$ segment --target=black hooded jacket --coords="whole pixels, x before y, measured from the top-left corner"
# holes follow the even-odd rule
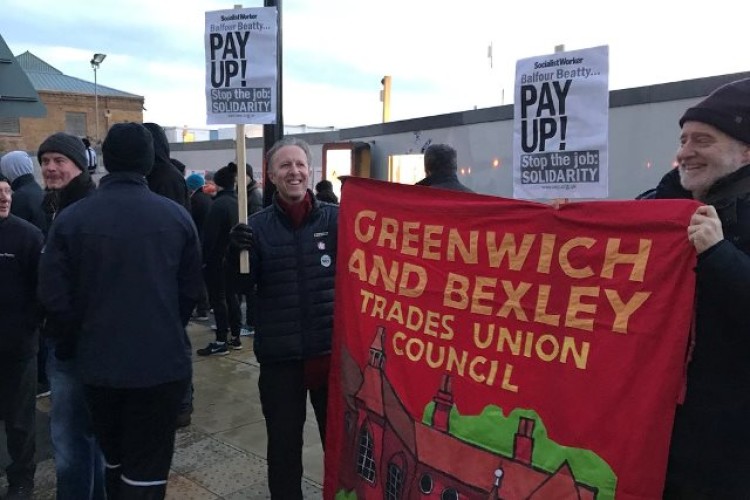
[[[167,138],[162,127],[154,123],[144,123],[144,125],[153,135],[155,159],[152,170],[146,177],[151,191],[166,197],[178,203],[190,211],[190,195],[184,177],[174,165],[171,160],[169,146]]]

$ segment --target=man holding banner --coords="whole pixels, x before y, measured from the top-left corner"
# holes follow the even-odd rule
[[[750,303],[750,143],[750,78],[723,86],[695,106],[687,110],[680,120],[681,134],[677,159],[679,166],[665,176],[657,188],[655,198],[694,198],[707,204],[697,209],[687,230],[688,238],[698,253],[697,278],[696,327],[692,358],[687,375],[687,391],[684,404],[678,408],[672,438],[665,495],[666,499],[724,498],[729,499],[750,498],[750,426],[750,364],[746,358],[750,349],[750,317],[746,309]]]
[[[243,294],[251,291],[257,285],[254,351],[260,364],[259,390],[267,431],[268,481],[272,499],[301,500],[303,428],[306,416],[306,402],[308,392],[317,419],[321,440],[325,444],[326,409],[328,398],[328,378],[333,320],[334,286],[337,246],[338,205],[320,204],[307,187],[311,156],[308,144],[296,138],[286,138],[277,142],[267,153],[268,177],[277,189],[272,205],[250,216],[247,225],[239,224],[232,231],[231,238],[235,248],[250,251],[250,277],[241,286]]]

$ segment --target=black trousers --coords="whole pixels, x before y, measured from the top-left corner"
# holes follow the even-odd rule
[[[272,500],[299,500],[303,498],[301,489],[303,469],[302,463],[303,429],[306,418],[307,390],[304,386],[304,361],[293,361],[278,363],[264,363],[260,365],[259,389],[262,408],[266,423],[267,435],[268,482]],[[324,387],[309,391],[310,398],[315,414],[321,439],[325,444],[325,430],[328,388]]]
[[[10,354],[0,353],[0,418],[4,421],[7,440],[7,446],[11,461],[6,469],[9,486],[33,486],[36,467],[35,460],[35,424],[36,410],[37,360],[36,355],[18,358]]]
[[[237,293],[233,285],[233,280],[227,280],[225,269],[223,265],[209,265],[205,268],[204,277],[207,286],[209,302],[214,311],[214,315],[217,327],[216,334],[216,341],[223,342],[227,341],[227,333],[231,331],[232,336],[239,336],[241,327],[241,313]]]
[[[106,464],[106,484],[108,500],[160,500],[165,497],[169,471],[174,450],[176,423],[181,401],[191,380],[186,379],[144,388],[116,388],[92,386],[85,386],[87,404],[91,412],[94,431],[103,452]]]

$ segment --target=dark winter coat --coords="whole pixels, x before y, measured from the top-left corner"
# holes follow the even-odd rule
[[[203,239],[203,230],[205,222],[213,202],[211,197],[200,189],[197,189],[190,198],[191,215],[199,234],[202,242]]]
[[[262,189],[256,181],[252,181],[247,188],[247,200],[248,216],[249,216],[263,209],[263,194]]]
[[[254,351],[259,362],[268,363],[290,360],[305,360],[330,353],[334,306],[334,281],[336,264],[338,205],[317,202],[310,191],[313,206],[302,227],[295,229],[278,202],[276,194],[272,205],[250,217],[248,224],[252,229],[255,244],[250,254],[250,281],[257,284],[256,313]]]
[[[11,213],[31,223],[42,231],[46,230],[47,219],[43,210],[42,205],[44,198],[44,191],[34,178],[33,174],[26,174],[16,178],[11,184],[11,188],[13,192],[11,208]]]
[[[697,283],[696,332],[694,348],[688,370],[686,400],[677,410],[670,452],[668,481],[719,498],[750,498],[750,484],[747,479],[750,465],[750,363],[747,358],[750,353],[750,214],[750,182],[743,195],[729,194],[728,190],[742,182],[750,181],[750,164],[716,182],[707,194],[707,200],[716,208],[722,222],[724,240],[699,255],[696,269]],[[664,177],[657,189],[656,198],[690,198],[691,194],[680,186],[679,174],[676,168]]]
[[[147,176],[149,189],[155,193],[159,194],[172,200],[183,206],[186,210],[190,211],[190,196],[184,177],[171,161],[168,140],[162,128],[151,123],[143,124],[151,133],[153,137],[155,159],[153,167],[151,171]]]
[[[133,173],[121,172],[104,177],[95,193],[61,213],[51,228],[40,264],[39,296],[45,309],[69,325],[62,334],[77,336],[76,360],[82,382],[91,385],[128,388],[147,387],[188,378],[191,372],[191,347],[185,328],[202,288],[198,236],[188,213],[179,205],[150,191],[143,177]]]
[[[417,185],[456,191],[471,192],[475,192],[464,185],[459,181],[456,173],[436,173],[426,177],[415,184]]]
[[[36,226],[12,214],[5,218],[0,218],[0,355],[5,358],[10,357],[24,359],[35,355],[38,345],[38,327],[40,318],[36,292],[38,264],[43,243],[43,235]]]
[[[70,205],[88,196],[95,191],[96,187],[88,172],[84,171],[69,182],[63,189],[47,191],[42,202],[42,209],[45,214],[46,222],[45,229],[49,228],[56,217],[60,212]]]
[[[203,261],[207,267],[222,269],[229,245],[229,233],[232,227],[239,222],[237,195],[234,191],[224,189],[218,192],[214,199],[204,225],[203,240]]]

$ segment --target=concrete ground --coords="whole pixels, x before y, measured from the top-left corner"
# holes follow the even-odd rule
[[[177,500],[212,500],[269,499],[266,477],[266,435],[257,386],[259,367],[252,353],[252,338],[243,337],[243,349],[225,356],[205,358],[194,356],[194,411],[191,425],[178,431],[166,499]],[[35,499],[53,500],[55,496],[55,474],[49,435],[49,398],[42,398],[37,402],[38,436]],[[308,404],[308,418],[305,428],[303,458],[304,467],[303,492],[306,499],[322,499],[323,454],[312,408]],[[214,338],[207,322],[191,322],[188,332],[193,344],[193,350],[203,347]],[[0,426],[0,495],[4,493],[7,485],[4,470],[9,462],[4,431]]]

